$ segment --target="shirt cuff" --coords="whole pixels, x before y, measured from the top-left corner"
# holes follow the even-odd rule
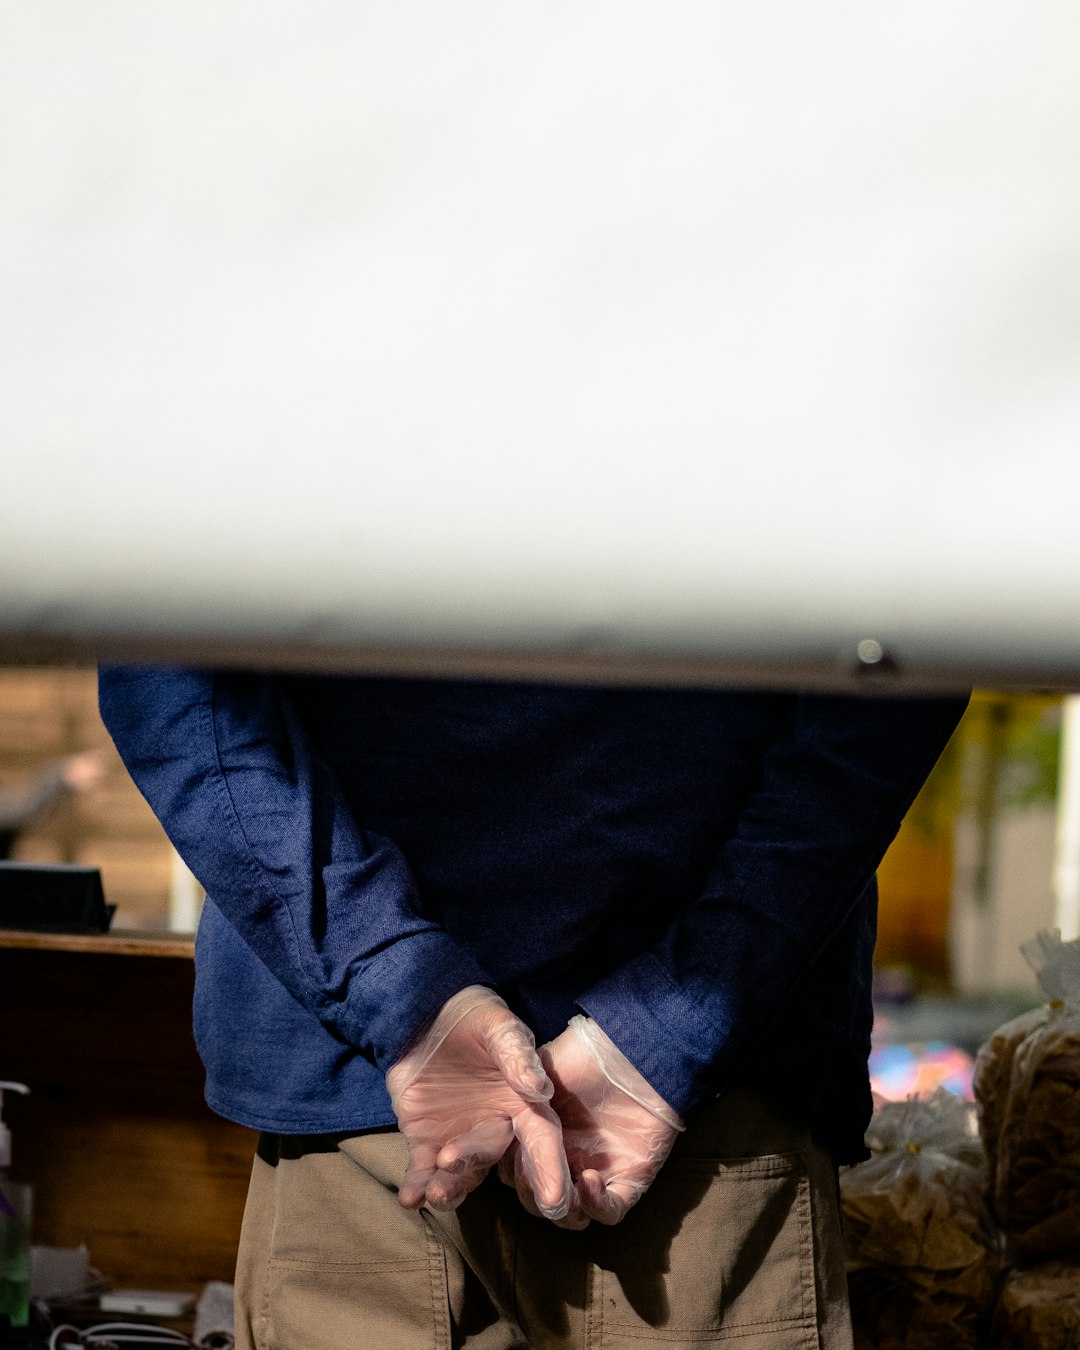
[[[718,1072],[722,1074],[729,1029],[719,1024],[672,982],[669,974],[657,957],[647,952],[625,964],[576,1000],[577,1006],[587,1013],[658,1093],[685,1120],[694,1109],[716,1097]]]
[[[446,1001],[463,988],[476,984],[494,987],[494,981],[447,933],[432,928],[391,944],[366,962],[363,971],[353,978],[338,1024],[343,1035],[352,1043],[368,1052],[384,1074],[400,1057],[411,1041],[433,1021]]]

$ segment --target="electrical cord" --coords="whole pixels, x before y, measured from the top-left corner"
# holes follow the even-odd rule
[[[107,1322],[81,1329],[69,1324],[60,1324],[54,1328],[48,1342],[48,1350],[74,1350],[77,1346],[88,1350],[109,1350],[127,1344],[143,1347],[182,1347],[186,1350],[233,1350],[234,1338],[226,1333],[213,1333],[196,1341],[182,1333],[169,1328],[143,1323]]]

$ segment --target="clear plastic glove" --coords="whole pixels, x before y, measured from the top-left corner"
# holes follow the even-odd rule
[[[541,1048],[538,1054],[556,1088],[552,1103],[562,1123],[564,1144],[574,1184],[574,1198],[566,1215],[554,1218],[560,1227],[581,1229],[593,1220],[612,1226],[620,1221],[650,1186],[684,1126],[680,1118],[591,1018],[577,1015],[561,1035]],[[525,1160],[515,1146],[499,1161],[500,1178],[517,1189],[521,1202],[534,1214],[541,1213],[533,1202]]]
[[[554,1090],[536,1053],[534,1035],[490,988],[471,985],[448,1000],[431,1026],[390,1069],[386,1081],[395,1113],[409,1149],[409,1165],[399,1191],[399,1202],[406,1208],[454,1209],[480,1181],[513,1143],[519,1155],[520,1186],[529,1193],[532,1210],[557,1221],[567,1213],[573,1195],[559,1120],[548,1103]]]

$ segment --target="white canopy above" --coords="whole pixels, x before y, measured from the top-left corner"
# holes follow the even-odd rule
[[[0,656],[126,654],[330,668],[464,671],[594,678],[845,685],[857,670],[885,671],[899,688],[974,683],[1080,685],[1080,12],[1075,3],[912,0],[665,0],[454,1],[280,0],[5,0],[0,26]]]

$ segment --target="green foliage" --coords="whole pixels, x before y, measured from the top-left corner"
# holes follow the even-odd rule
[[[927,836],[940,837],[950,832],[958,814],[971,814],[988,825],[997,812],[1051,804],[1056,800],[1060,752],[1060,696],[976,691],[962,721],[909,813],[909,822]]]
[[[1060,718],[1056,702],[1053,708],[1044,710],[1042,716],[1016,725],[1007,748],[999,802],[1002,807],[1022,808],[1054,802],[1057,794],[1060,754]]]

